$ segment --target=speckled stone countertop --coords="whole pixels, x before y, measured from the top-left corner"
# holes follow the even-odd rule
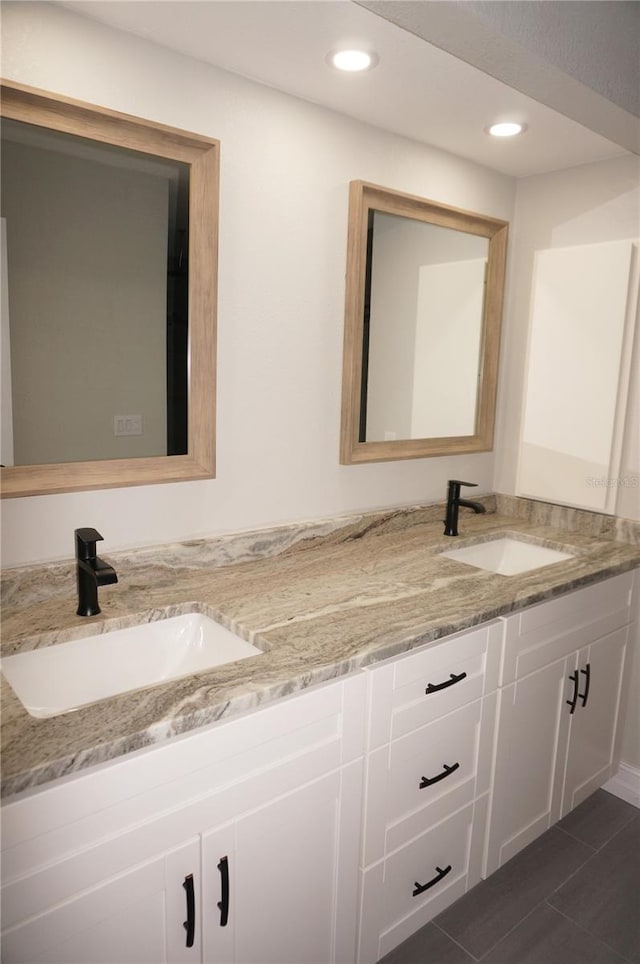
[[[546,511],[524,500],[490,496],[483,500],[489,510],[482,516],[461,509],[459,546],[507,532],[574,553],[572,559],[516,576],[496,575],[440,556],[455,541],[442,535],[443,506],[417,507],[119,554],[101,553],[118,570],[119,584],[100,589],[101,615],[86,620],[75,615],[75,579],[73,563],[8,571],[3,578],[2,656],[193,610],[209,614],[263,650],[263,654],[169,683],[127,693],[48,719],[31,718],[2,677],[2,793],[4,797],[241,712],[512,611],[640,565],[640,549],[633,524],[622,532],[614,519],[576,510]]]

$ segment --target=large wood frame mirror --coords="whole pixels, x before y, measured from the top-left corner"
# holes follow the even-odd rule
[[[60,244],[50,244],[31,234],[22,240],[23,277],[44,290],[36,312],[31,294],[19,303],[14,322],[12,310],[12,237],[17,248],[15,222],[21,220],[18,204],[6,222],[6,258],[3,250],[3,314],[3,346],[17,344],[29,364],[29,346],[39,343],[38,330],[52,346],[36,365],[12,363],[6,350],[3,355],[3,408],[14,408],[13,422],[3,414],[3,452],[10,452],[0,472],[3,498],[211,478],[215,476],[215,420],[219,141],[7,81],[2,81],[0,108],[3,131],[16,147],[14,169],[25,165],[26,151],[43,146],[60,170],[67,158],[77,166],[61,175],[74,185],[85,181],[83,166],[93,162],[129,179],[125,187],[118,182],[109,196],[123,208],[135,208],[138,221],[121,225],[119,242],[99,237],[100,249],[86,261],[117,249],[127,277],[101,278],[101,289],[87,276],[83,247],[77,243],[82,230],[85,238],[109,214],[106,201],[81,222],[81,201],[66,202],[70,225],[60,204]],[[42,431],[41,458],[14,457],[21,445],[13,443],[13,424],[18,422],[15,409],[26,403],[40,372],[50,377],[51,389],[38,403],[45,423],[51,405],[59,422],[70,418],[70,408],[55,410],[60,384],[70,377],[69,359],[56,375],[56,343],[65,356],[74,351],[73,385],[63,405],[73,403],[82,412],[96,396],[110,395],[100,416],[100,428],[85,418],[88,439],[106,429],[105,449],[83,458],[85,438],[67,455],[66,443],[48,453],[46,444],[53,431]],[[152,375],[161,415],[145,418],[137,394],[117,394],[127,366],[140,374],[153,356],[160,369]],[[62,235],[74,235],[76,262],[40,269],[37,248],[64,248]],[[154,246],[159,288],[152,299],[146,297],[148,247]],[[159,441],[145,440],[151,454],[137,455],[132,436],[151,432],[154,421],[160,422]],[[159,334],[150,345],[141,321],[150,303]],[[135,185],[151,182],[155,207],[136,211],[143,194]],[[182,334],[170,331],[176,287],[184,292],[179,296]],[[64,314],[74,301],[80,305],[80,317],[66,328]],[[175,223],[175,210],[182,208],[182,227],[172,236],[167,224]],[[110,374],[101,389],[99,379],[110,355]],[[106,321],[96,322],[107,299],[111,302]],[[29,315],[29,336],[18,330],[19,322]],[[169,402],[173,391],[181,397],[176,415]],[[131,305],[123,306],[124,288],[135,292]],[[48,311],[48,304],[64,301],[64,310]],[[58,283],[64,275],[70,285],[61,295]],[[84,340],[87,357],[74,354]],[[159,212],[166,231],[157,230]],[[115,337],[125,338],[112,352]],[[50,179],[40,175],[37,184]]]
[[[492,449],[508,223],[356,180],[350,184],[340,462],[345,464],[470,453]]]

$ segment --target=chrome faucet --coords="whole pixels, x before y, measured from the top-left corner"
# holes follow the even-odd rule
[[[75,546],[78,601],[77,616],[91,616],[99,614],[101,610],[98,604],[98,587],[111,584],[117,583],[118,578],[114,569],[96,555],[96,542],[104,539],[94,528],[80,528],[75,530]]]
[[[458,514],[460,506],[471,508],[476,513],[480,514],[486,512],[486,508],[482,503],[460,498],[460,490],[461,486],[470,487],[477,487],[477,483],[472,483],[456,480],[449,480],[448,485],[448,493],[444,535],[449,536],[458,536]]]

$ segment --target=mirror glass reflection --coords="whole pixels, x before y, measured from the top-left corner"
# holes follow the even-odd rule
[[[476,422],[489,239],[420,220],[370,209],[369,214],[363,329],[363,350],[359,442],[375,442],[474,435]]]
[[[2,119],[2,189],[3,249],[2,253],[3,347],[11,357],[2,381],[3,434],[1,463],[16,466],[187,454],[187,425],[188,275],[189,253],[189,164],[8,119]]]
[[[490,451],[493,444],[500,335],[508,228],[507,221],[361,181],[352,181],[349,193],[340,455],[342,465]]]

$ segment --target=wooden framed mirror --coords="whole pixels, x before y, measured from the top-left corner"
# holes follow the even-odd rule
[[[350,186],[346,289],[340,462],[346,464],[481,452],[492,449],[508,223],[356,180]]]
[[[215,477],[216,300],[217,301],[219,141],[4,80],[1,89],[3,140],[12,141],[3,168],[18,170],[20,179],[32,166],[39,174],[37,180],[20,186],[30,205],[11,205],[12,185],[3,176],[3,198],[12,215],[6,219],[6,261],[3,253],[3,464],[1,471],[2,497],[14,497]],[[33,224],[20,238],[24,206],[31,206],[31,198],[51,181],[50,197],[60,201],[60,185],[64,179],[80,192],[56,207],[47,201],[46,215],[36,207]],[[13,427],[38,423],[38,443],[13,437]],[[109,184],[96,189],[89,164],[111,172]],[[68,262],[60,261],[69,237],[75,246]],[[146,278],[153,271],[159,285],[151,297]],[[131,210],[133,221],[117,221],[113,212]],[[155,402],[140,395],[140,384],[147,381]],[[90,262],[100,265],[99,283],[88,274]],[[103,222],[113,220],[112,236],[99,234]],[[153,314],[153,337],[141,322]],[[11,359],[11,348],[21,349],[21,360]],[[58,261],[38,259],[53,250]],[[48,385],[41,398],[36,390],[44,382]],[[104,446],[95,448],[104,434]]]

